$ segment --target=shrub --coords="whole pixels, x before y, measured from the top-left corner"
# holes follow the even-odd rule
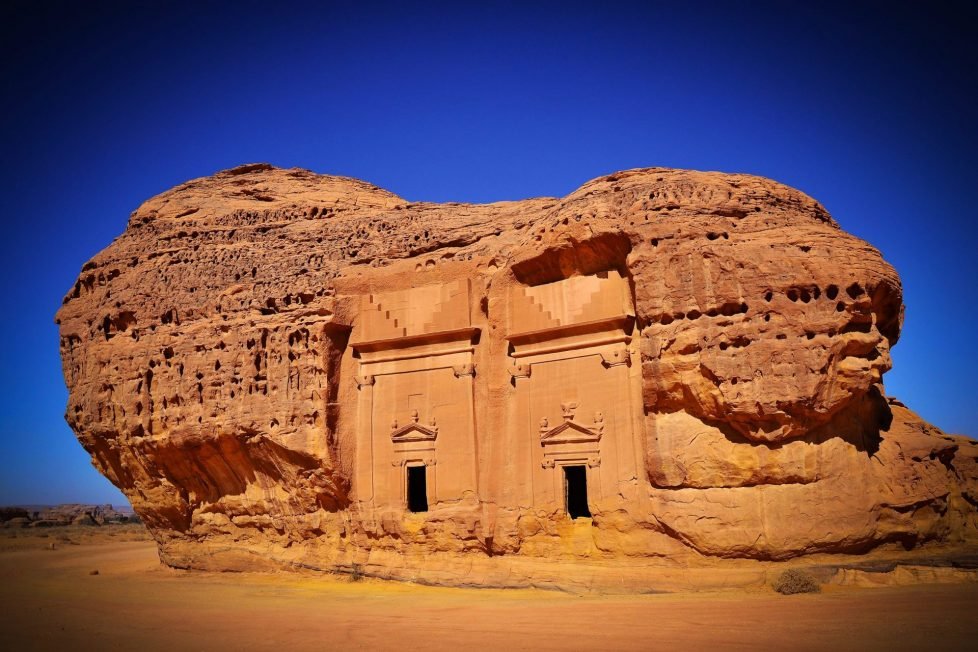
[[[357,563],[353,563],[351,567],[350,580],[353,582],[359,582],[364,578],[361,565]]]
[[[783,572],[773,584],[774,590],[780,594],[787,595],[801,593],[816,593],[820,592],[820,586],[817,580],[812,576],[802,571],[794,569],[790,569]]]

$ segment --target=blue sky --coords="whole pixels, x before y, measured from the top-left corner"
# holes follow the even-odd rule
[[[761,174],[796,187],[822,202],[845,229],[873,243],[900,272],[905,286],[906,322],[885,387],[926,418],[948,431],[978,436],[974,393],[977,258],[974,185],[978,175],[976,111],[978,16],[966,3],[715,3],[447,3],[287,3],[14,2],[0,9],[3,105],[0,210],[5,312],[1,321],[0,502],[122,501],[121,495],[98,474],[62,418],[66,401],[53,315],[84,262],[123,231],[128,214],[145,199],[185,180],[251,161],[364,178],[411,200],[478,202],[566,194],[591,178],[622,169],[652,165]]]

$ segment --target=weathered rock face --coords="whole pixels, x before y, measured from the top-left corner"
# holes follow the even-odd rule
[[[783,559],[815,552],[863,552],[885,543],[972,542],[978,538],[978,445],[943,433],[884,395],[881,380],[901,328],[902,300],[899,277],[872,246],[843,232],[819,204],[798,191],[758,177],[657,169],[627,171],[594,180],[568,196],[481,205],[410,203],[362,181],[253,164],[187,183],[142,204],[119,239],[87,263],[57,316],[69,401],[67,419],[99,470],[123,490],[154,533],[167,564],[198,568],[339,567],[353,563],[390,576],[503,584],[547,576],[542,560],[638,563],[651,556],[690,563],[712,557]]]

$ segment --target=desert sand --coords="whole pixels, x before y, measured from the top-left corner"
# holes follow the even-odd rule
[[[365,578],[357,583],[342,575],[282,573],[220,573],[175,570],[161,565],[154,542],[137,526],[109,528],[60,528],[0,531],[0,608],[4,650],[314,650],[653,650],[657,649],[808,650],[910,650],[971,649],[978,636],[978,583],[934,584],[876,588],[826,585],[821,594],[782,596],[768,590],[614,596],[521,589],[467,589],[423,586]]]

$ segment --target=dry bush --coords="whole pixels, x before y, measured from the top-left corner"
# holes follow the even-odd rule
[[[364,576],[361,565],[357,563],[353,563],[351,569],[350,577],[350,581],[354,582],[358,582],[362,580]]]
[[[775,591],[781,594],[786,595],[802,593],[816,593],[820,592],[820,586],[817,580],[812,576],[802,571],[794,569],[790,569],[783,572],[774,583],[773,587]]]

